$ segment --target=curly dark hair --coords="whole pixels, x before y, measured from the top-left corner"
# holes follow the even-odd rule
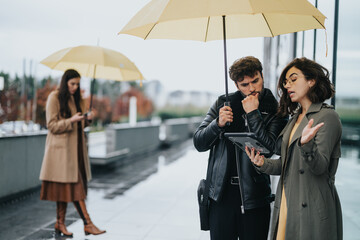
[[[71,96],[71,95],[68,88],[68,84],[67,84],[69,80],[75,78],[79,78],[81,77],[79,73],[75,70],[73,69],[69,69],[64,72],[64,73],[61,79],[60,85],[58,91],[59,89],[58,100],[59,98],[60,110],[60,115],[66,118],[70,118],[71,117],[71,113],[70,109],[68,105],[68,102]],[[80,104],[82,100],[80,90],[80,84],[78,88],[76,91],[73,96],[74,96],[75,104],[76,104],[77,112],[82,112],[80,105]]]
[[[278,83],[278,94],[280,97],[280,104],[278,112],[279,116],[285,116],[289,114],[293,114],[299,106],[297,102],[291,102],[289,95],[283,84],[286,80],[286,75],[290,68],[294,67],[300,70],[304,75],[306,80],[315,80],[315,85],[308,90],[307,96],[312,103],[319,103],[323,102],[328,99],[333,97],[335,93],[335,89],[329,78],[329,72],[326,68],[312,60],[303,57],[301,58],[297,58],[293,60],[285,67],[280,76]]]
[[[229,70],[229,73],[230,77],[235,83],[243,81],[244,77],[246,76],[250,77],[254,77],[258,71],[260,72],[261,76],[262,77],[263,77],[262,72],[263,68],[261,62],[256,58],[252,56],[247,56],[236,60],[232,65]]]

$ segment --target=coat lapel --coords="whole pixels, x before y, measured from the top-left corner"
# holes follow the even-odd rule
[[[306,114],[299,125],[293,136],[289,145],[289,149],[291,145],[301,137],[303,129],[308,123],[310,119],[309,120],[309,115],[312,113],[320,111],[322,106],[322,103],[313,103],[309,108]],[[289,135],[291,131],[291,130],[294,125],[299,114],[297,112],[296,117],[293,118],[294,120],[290,129]],[[289,138],[288,139],[289,141]]]
[[[298,114],[295,114],[291,119],[288,124],[287,127],[284,128],[282,132],[283,135],[281,149],[281,156],[285,156],[284,157],[282,160],[282,167],[284,167],[285,160],[287,156],[288,145],[289,141],[290,134],[292,129],[295,124],[296,120],[298,116]]]
[[[293,143],[297,141],[297,139],[301,138],[302,132],[304,128],[308,123],[308,118],[307,120],[306,114],[303,119],[302,119],[293,136],[289,144],[289,148],[288,146],[289,149]],[[293,121],[296,122],[296,119]],[[291,129],[292,131],[292,128]]]

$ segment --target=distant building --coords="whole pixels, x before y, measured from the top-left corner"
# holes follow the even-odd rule
[[[190,94],[189,92],[184,92],[186,91],[177,90],[179,91],[174,91],[169,93],[167,99],[167,104],[173,106],[182,106],[187,105],[191,103],[191,99]]]
[[[175,106],[181,106],[190,105],[201,108],[204,107],[208,107],[217,99],[217,95],[208,92],[194,91],[184,91],[180,90],[169,92],[169,93],[165,91],[163,86],[160,81],[156,80],[148,81],[144,84],[144,91],[146,95],[152,100],[156,108],[161,108],[166,105]]]
[[[193,91],[187,92],[189,91],[175,91],[170,93],[169,92],[167,103],[169,104],[167,105],[178,106],[191,105],[199,108],[208,107],[216,100],[217,96],[217,95],[207,92]]]
[[[210,107],[210,105],[214,103],[218,96],[217,95],[213,93],[196,91],[191,91],[190,94],[191,101],[193,104],[194,105],[198,107]]]
[[[166,105],[167,94],[163,86],[160,81],[156,80],[153,80],[149,81],[145,81],[143,82],[144,86],[144,91],[147,97],[149,97],[153,102],[155,106],[155,108],[160,108]]]

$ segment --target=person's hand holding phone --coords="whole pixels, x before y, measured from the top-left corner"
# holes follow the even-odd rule
[[[77,113],[73,115],[70,119],[72,123],[80,121],[84,119],[84,115],[83,117],[82,113],[78,112]]]
[[[228,121],[229,122],[233,122],[233,113],[231,107],[229,106],[224,105],[220,110],[219,113],[218,126],[221,127],[225,127]]]
[[[246,153],[252,162],[257,166],[261,167],[264,163],[264,157],[262,154],[261,156],[259,150],[255,155],[255,149],[253,148],[252,147],[251,152],[247,146],[245,148]]]
[[[83,115],[86,120],[91,121],[93,119],[94,115],[93,111],[88,111],[90,112],[87,112]]]

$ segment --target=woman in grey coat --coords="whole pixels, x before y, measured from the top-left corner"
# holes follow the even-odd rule
[[[280,106],[278,114],[283,115],[289,114],[294,115],[280,134],[276,144],[281,148],[281,154],[279,159],[268,159],[251,149],[247,149],[248,156],[261,172],[273,175],[280,175],[273,212],[271,234],[271,239],[314,239],[319,240],[342,239],[342,217],[340,201],[335,186],[335,176],[340,155],[340,143],[342,128],[338,115],[332,107],[322,102],[334,96],[334,88],[329,79],[329,71],[314,61],[304,58],[296,58],[283,71],[279,80],[278,88],[281,93]]]

